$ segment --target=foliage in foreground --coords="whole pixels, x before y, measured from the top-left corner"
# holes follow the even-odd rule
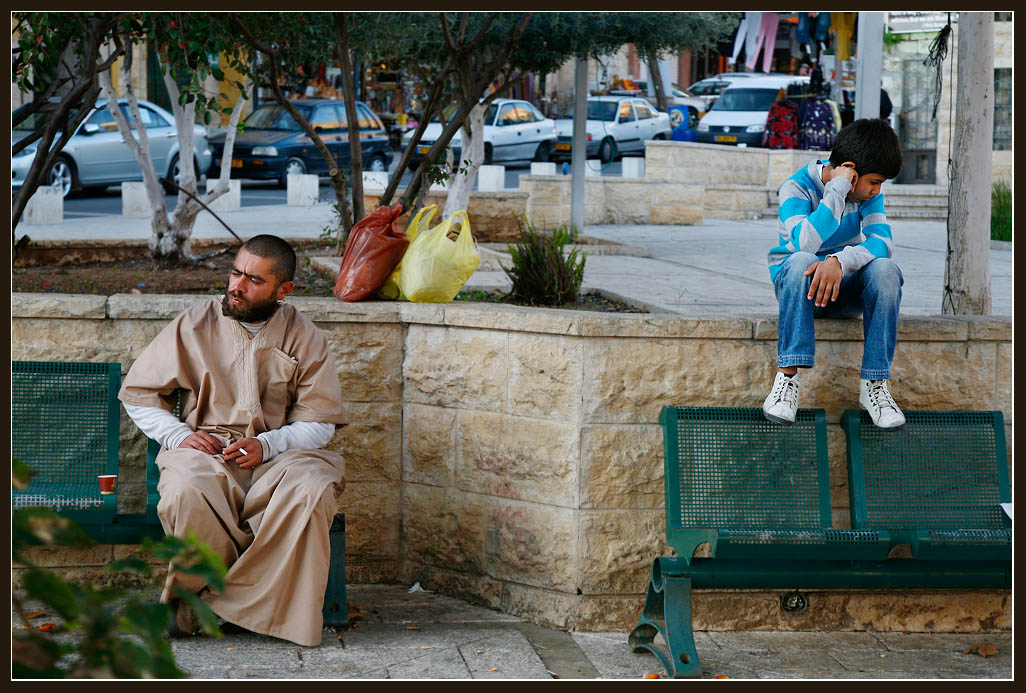
[[[28,547],[42,545],[85,547],[96,543],[78,524],[47,508],[21,508],[12,513],[12,564],[23,566],[20,588],[12,590],[12,605],[24,627],[12,626],[12,678],[185,678],[188,674],[177,667],[169,642],[164,637],[171,614],[169,605],[145,601],[137,591],[108,586],[70,584],[53,572],[34,564],[27,554]],[[143,552],[174,564],[181,572],[201,577],[216,589],[222,588],[226,569],[219,557],[193,535],[186,539],[170,536],[156,542],[146,539],[142,545]],[[164,566],[155,569],[141,558],[127,558],[113,562],[106,570],[111,573],[129,571],[141,575],[151,588],[163,582]],[[178,592],[174,595],[191,603],[205,633],[220,637],[217,616],[195,595]],[[12,463],[12,486],[20,491],[26,487],[32,471],[18,459]],[[29,600],[43,604],[43,613],[28,610]]]
[[[1012,241],[1012,188],[1006,180],[1000,179],[994,183],[992,190],[991,226],[991,240]]]
[[[513,283],[508,298],[518,303],[534,306],[556,306],[577,302],[583,277],[586,255],[575,248],[564,255],[564,247],[575,242],[578,234],[576,227],[570,228],[565,224],[548,233],[536,230],[527,219],[517,219],[520,241],[507,247],[513,261],[511,268],[503,266],[503,270]]]

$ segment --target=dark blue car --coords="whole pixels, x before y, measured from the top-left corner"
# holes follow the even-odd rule
[[[327,165],[319,150],[288,111],[278,103],[268,103],[261,106],[245,119],[243,131],[236,136],[232,153],[231,178],[278,180],[282,187],[287,186],[287,176],[291,173],[328,175]],[[349,132],[344,101],[313,98],[291,102],[318,133],[341,167],[348,167],[350,160]],[[364,171],[387,171],[393,157],[390,151],[388,133],[380,120],[364,102],[356,102]],[[207,176],[218,177],[226,135],[220,134],[209,139],[214,158]]]

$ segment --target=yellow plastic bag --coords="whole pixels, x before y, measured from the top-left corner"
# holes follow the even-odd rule
[[[434,228],[426,231],[420,231],[408,248],[401,261],[398,285],[403,295],[410,301],[443,303],[451,301],[477,268],[481,261],[471,234],[469,218],[466,210],[460,210]],[[455,241],[447,238],[451,225],[458,218],[463,224]]]
[[[413,218],[408,225],[405,232],[408,239],[411,243],[422,230],[428,227],[437,210],[437,205],[431,205],[421,209]],[[402,261],[400,261],[376,295],[377,299],[394,300],[400,296],[398,281]]]

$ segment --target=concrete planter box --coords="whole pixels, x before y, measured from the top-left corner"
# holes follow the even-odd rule
[[[290,299],[325,331],[332,346],[352,423],[338,432],[330,445],[347,459],[347,485],[339,506],[347,515],[347,564],[352,582],[420,582],[425,588],[464,597],[546,624],[583,630],[629,630],[640,611],[652,559],[669,551],[664,542],[662,441],[657,419],[660,407],[685,401],[701,406],[760,406],[775,368],[776,315],[693,318],[681,315],[593,313],[487,304],[344,303],[327,297]],[[934,317],[902,319],[894,368],[895,395],[906,409],[1002,409],[1011,443],[1011,319]],[[968,632],[1011,628],[1009,592],[961,593],[823,593],[823,610],[794,623],[781,616],[773,593],[736,594],[713,591],[696,599],[696,623],[705,628],[934,630]],[[12,360],[119,361],[126,373],[139,352],[175,314],[201,297],[140,295],[92,296],[16,294],[12,295]],[[862,335],[860,320],[824,320],[817,327],[817,368],[809,373],[803,406],[825,408],[828,416],[834,525],[846,527],[848,510],[843,434],[837,422],[844,409],[856,406]],[[145,439],[124,416],[121,437],[121,511],[140,512],[144,505]],[[73,552],[61,559],[67,564],[97,559]]]

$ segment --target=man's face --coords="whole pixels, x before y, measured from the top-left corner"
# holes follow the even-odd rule
[[[880,193],[881,186],[888,179],[881,174],[875,173],[867,173],[859,176],[848,197],[852,202],[861,203]]]
[[[243,322],[261,322],[272,316],[277,308],[279,300],[283,300],[291,291],[294,286],[293,281],[279,282],[273,271],[275,260],[251,254],[242,248],[237,255],[228,280],[228,287],[222,303],[223,314]]]

